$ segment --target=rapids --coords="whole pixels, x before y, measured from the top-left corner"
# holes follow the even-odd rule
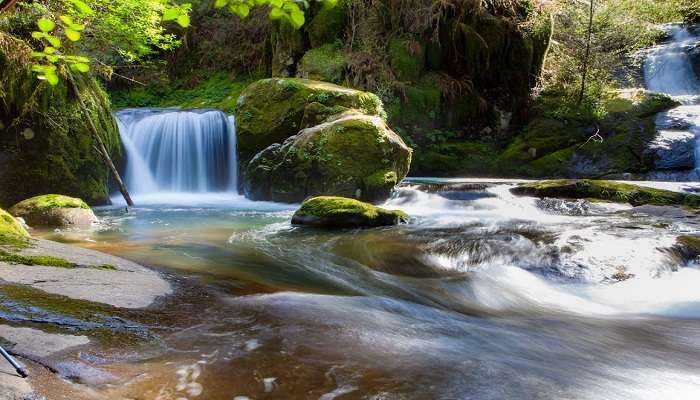
[[[97,232],[46,232],[46,236],[115,254],[183,276],[175,303],[148,311],[162,344],[144,356],[99,364],[94,367],[133,377],[125,385],[95,385],[96,390],[113,397],[208,399],[332,399],[696,399],[700,387],[700,268],[676,243],[677,236],[700,230],[700,219],[664,208],[593,204],[585,201],[541,200],[511,196],[508,181],[413,180],[401,186],[385,206],[402,209],[411,214],[412,224],[371,230],[321,231],[294,228],[288,223],[296,205],[251,202],[238,198],[198,205],[148,204],[126,211],[116,206],[97,210],[107,225]],[[698,190],[699,184],[676,184],[677,189]],[[141,354],[143,345],[133,345],[126,354]]]

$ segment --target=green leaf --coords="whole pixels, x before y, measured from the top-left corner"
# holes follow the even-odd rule
[[[47,46],[44,49],[44,53],[49,54],[54,54],[56,51],[55,47]]]
[[[56,48],[60,48],[61,46],[61,42],[59,38],[55,36],[51,35],[46,35],[45,38],[51,45],[52,46]]]
[[[46,79],[50,84],[54,86],[58,84],[59,80],[58,76],[55,72],[55,71],[50,70],[46,70],[44,74],[44,75]]]
[[[32,51],[31,56],[35,58],[43,58],[47,55],[43,52]]]
[[[90,69],[89,65],[84,63],[75,63],[77,64],[72,64],[71,67],[73,70],[84,73],[88,72]]]
[[[249,15],[250,11],[250,7],[246,4],[240,4],[238,8],[238,14],[243,18],[247,17]]]
[[[293,10],[290,14],[289,16],[292,24],[295,29],[299,29],[300,28],[304,25],[305,21],[305,17],[303,12],[297,8],[297,10]]]
[[[88,16],[94,14],[94,12],[87,4],[80,0],[67,0],[71,3],[72,3],[79,13],[84,16]]]
[[[214,5],[215,5],[216,8],[222,8],[227,5],[228,1],[229,0],[216,0]]]
[[[33,31],[31,35],[34,39],[38,39],[39,40],[45,37],[46,35],[47,34],[43,32]]]
[[[53,63],[57,63],[60,59],[60,57],[56,55],[47,55],[46,58],[49,62]]]
[[[70,26],[74,24],[72,18],[68,16],[64,15],[61,15],[59,18],[65,25]]]
[[[270,0],[270,5],[275,8],[282,8],[284,2],[282,1],[284,0]]]
[[[72,24],[68,27],[71,29],[75,31],[80,32],[84,30],[85,28],[85,26],[80,24]]]
[[[176,21],[181,27],[186,28],[190,26],[190,18],[187,14],[183,14],[179,16],[178,16]]]
[[[52,21],[48,19],[44,18],[40,18],[37,22],[37,25],[42,32],[49,32],[55,29],[55,23]]]
[[[163,16],[163,21],[171,21],[177,19],[180,15],[181,13],[179,9],[175,8],[168,8],[164,11]]]
[[[74,42],[78,41],[80,38],[80,33],[69,28],[66,28],[64,34],[65,32],[65,36],[70,40]]]
[[[279,8],[272,8],[269,13],[269,18],[275,20],[279,19],[287,15]]]

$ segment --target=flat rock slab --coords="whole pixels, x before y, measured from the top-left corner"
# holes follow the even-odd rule
[[[79,266],[75,268],[64,268],[41,266],[16,265],[0,262],[0,279],[17,284],[21,284],[53,294],[66,296],[71,298],[101,303],[122,308],[141,308],[149,306],[159,297],[173,293],[169,283],[156,272],[137,264],[111,255],[36,238],[34,247],[19,251],[24,255],[45,255],[57,257],[70,261]],[[98,265],[110,265],[116,269],[97,269]]]
[[[0,363],[0,399],[7,400],[23,400],[30,397],[33,391],[27,379],[22,378],[16,374],[15,370],[3,359]]]
[[[39,358],[43,358],[72,347],[88,344],[91,341],[85,336],[79,336],[47,333],[40,330],[23,327],[14,327],[7,325],[0,325],[0,337],[15,344],[14,350],[19,353]]]

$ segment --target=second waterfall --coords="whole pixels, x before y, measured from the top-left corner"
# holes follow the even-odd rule
[[[233,117],[227,117],[222,111],[213,110],[128,109],[116,112],[116,117],[127,158],[127,164],[124,178],[130,191],[137,195],[170,192],[204,193],[213,192],[235,192],[237,187],[237,168],[235,123]]]

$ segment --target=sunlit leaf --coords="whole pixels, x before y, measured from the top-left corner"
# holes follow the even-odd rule
[[[248,16],[250,12],[250,7],[246,4],[240,4],[238,8],[239,13],[239,17],[240,16],[244,18]]]
[[[80,38],[80,33],[73,30],[69,28],[66,28],[64,34],[65,32],[65,36],[70,40],[74,42],[78,41]]]
[[[59,18],[65,25],[70,26],[74,24],[72,19],[70,16],[62,15]]]
[[[190,26],[190,17],[186,14],[181,14],[183,15],[178,16],[176,21],[181,27],[186,28]]]
[[[87,4],[80,0],[67,0],[71,3],[72,3],[79,13],[84,16],[88,16],[94,14],[94,11]]]
[[[47,70],[44,75],[47,81],[52,85],[57,85],[59,81],[58,75],[54,72],[56,71]]]
[[[228,1],[229,0],[216,0],[215,3],[215,7],[217,8],[221,8],[227,5]]]
[[[88,72],[90,69],[89,65],[88,64],[80,63],[75,63],[77,64],[73,64],[70,66],[73,70],[84,73]]]
[[[60,48],[61,46],[61,42],[59,38],[55,36],[51,35],[46,35],[45,38],[51,45],[52,46],[56,48]]]
[[[286,15],[281,9],[277,8],[272,8],[269,13],[269,17],[274,20],[279,19],[285,16]]]
[[[177,19],[180,15],[181,13],[179,9],[175,8],[169,8],[164,11],[162,19],[163,18],[164,21],[171,21]]]
[[[37,22],[37,25],[42,32],[49,32],[55,29],[55,23],[52,21],[48,19],[44,18],[40,18]]]
[[[47,55],[46,54],[42,52],[38,52],[34,51],[31,53],[32,57],[37,58],[43,58]]]
[[[57,50],[53,47],[47,46],[44,49],[44,53],[49,54],[54,54],[56,51]]]
[[[41,39],[45,37],[47,35],[43,32],[33,31],[31,35],[34,39]]]

